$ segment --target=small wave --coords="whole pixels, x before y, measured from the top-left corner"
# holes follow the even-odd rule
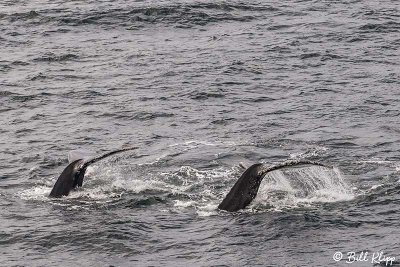
[[[16,66],[26,66],[30,64],[28,62],[16,60],[17,61],[13,61],[12,64]]]
[[[336,59],[340,59],[343,57],[335,54],[332,54],[328,53],[323,55],[322,54],[321,61],[326,61]]]
[[[315,157],[319,156],[327,151],[329,149],[326,147],[320,146],[316,146],[308,149],[304,152],[293,153],[289,155],[290,159],[303,159]]]
[[[227,125],[233,122],[234,120],[234,118],[226,118],[222,119],[214,120],[210,122],[211,124],[220,125]]]
[[[299,58],[303,59],[307,59],[312,58],[319,57],[322,55],[319,53],[306,53],[299,56],[301,57]]]
[[[236,146],[238,144],[235,142],[231,142],[233,141],[228,142],[214,141],[196,140],[191,140],[187,141],[176,143],[168,146],[171,147],[180,147],[197,148],[203,146],[228,146],[228,147],[232,146]]]
[[[11,99],[17,102],[26,102],[32,100],[33,100],[38,96],[34,95],[26,95],[14,94]]]
[[[325,53],[313,52],[311,53],[305,53],[300,55],[300,59],[303,59],[320,58],[320,61],[327,61],[331,60],[338,59],[342,58],[342,56],[326,52]]]
[[[268,26],[267,29],[271,31],[279,30],[284,29],[290,28],[294,26],[293,25],[283,24],[279,24],[281,25],[276,25]]]
[[[159,112],[140,112],[134,116],[134,119],[142,121],[152,120],[158,118],[167,118],[172,117],[175,115],[171,113]]]
[[[50,93],[44,92],[40,92],[42,93],[28,95],[16,94],[14,94],[14,93],[10,95],[11,97],[9,98],[13,101],[22,103],[34,100],[42,100],[47,97],[52,96],[52,94]]]
[[[2,97],[6,97],[14,95],[15,95],[17,94],[9,91],[0,91],[0,99]]]
[[[399,162],[395,161],[386,160],[378,159],[369,159],[371,160],[367,160],[359,161],[357,162],[363,164],[363,166],[368,166],[371,168],[379,166],[384,166],[392,168],[394,168],[396,172],[398,172],[400,171],[400,167]]]
[[[11,70],[12,69],[10,65],[6,64],[0,64],[0,72],[7,72]]]
[[[247,101],[253,103],[260,103],[274,101],[277,99],[265,96],[260,96],[258,97],[257,97],[249,99],[245,99],[244,101]]]
[[[150,6],[127,6],[123,8],[114,8],[93,10],[63,10],[63,13],[58,10],[43,10],[39,12],[34,10],[26,12],[8,14],[0,13],[0,20],[7,20],[11,23],[16,23],[21,22],[38,24],[57,23],[60,25],[76,26],[88,24],[101,25],[108,25],[114,27],[118,25],[129,28],[140,27],[141,24],[160,24],[171,25],[178,28],[190,28],[197,25],[202,26],[211,23],[215,23],[227,21],[237,21],[244,22],[253,20],[260,16],[264,16],[266,12],[276,12],[278,9],[274,7],[260,3],[256,4],[242,3],[222,3],[205,2],[201,3],[191,3],[179,4],[175,3],[169,4],[154,4]]]
[[[43,80],[47,78],[47,76],[40,72],[40,73],[37,74],[33,76],[28,77],[28,78],[30,81]]]
[[[388,21],[390,22],[380,23],[368,23],[363,25],[359,27],[359,30],[362,32],[380,32],[385,33],[394,32],[398,32],[400,29],[400,23],[392,21]]]
[[[39,57],[33,59],[33,61],[38,62],[59,62],[64,61],[75,60],[79,58],[79,56],[75,54],[70,54],[72,53],[57,55],[53,53],[47,53]]]
[[[204,92],[193,92],[190,94],[190,98],[194,100],[205,100],[211,98],[224,98],[225,96],[225,95],[220,93]]]
[[[378,184],[376,185],[372,185],[370,189],[368,190],[371,191],[375,190],[384,186],[384,184]]]
[[[10,21],[10,22],[23,21],[34,19],[40,17],[40,15],[37,11],[33,10],[31,10],[31,11],[15,13],[10,14],[0,13],[0,19],[6,19]]]
[[[371,159],[371,160],[358,161],[361,163],[371,164],[384,165],[390,165],[394,163],[393,161],[383,160],[376,159],[376,160]]]

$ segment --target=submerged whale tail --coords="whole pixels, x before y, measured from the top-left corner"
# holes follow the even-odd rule
[[[287,161],[277,165],[272,166],[267,168],[262,163],[255,164],[249,167],[241,176],[223,200],[219,205],[218,208],[222,210],[231,211],[236,211],[244,208],[250,204],[252,200],[256,197],[261,182],[267,173],[273,171],[287,167],[301,165],[316,165],[331,168],[333,167],[316,162],[310,161],[300,160],[298,161]]]
[[[63,171],[56,182],[49,196],[52,197],[57,197],[68,196],[70,191],[77,186],[79,187],[83,185],[83,180],[87,167],[92,164],[109,156],[126,151],[137,149],[137,147],[128,147],[130,148],[125,148],[109,152],[100,156],[94,158],[87,161],[83,159],[78,159],[70,163]]]

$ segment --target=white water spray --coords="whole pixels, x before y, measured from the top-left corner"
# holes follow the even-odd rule
[[[309,205],[313,203],[324,202],[348,201],[354,198],[351,188],[344,180],[339,170],[335,168],[332,169],[319,166],[308,166],[308,167],[284,169],[270,172],[265,177],[261,185],[256,198],[253,202],[252,206],[263,205],[272,206],[279,210],[283,208],[292,208],[301,205]]]

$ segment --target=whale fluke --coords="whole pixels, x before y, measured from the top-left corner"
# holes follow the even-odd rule
[[[287,161],[280,164],[275,165],[271,167],[267,167],[260,163],[252,165],[245,171],[234,185],[230,191],[219,205],[218,208],[222,210],[231,211],[237,211],[244,208],[249,205],[256,196],[258,192],[261,182],[267,173],[273,171],[284,168],[293,166],[304,165],[315,165],[330,168],[333,167],[320,163],[311,161],[301,160],[295,161]]]
[[[83,183],[83,179],[87,168],[90,164],[92,164],[109,156],[126,151],[137,149],[137,147],[128,147],[130,148],[125,148],[109,152],[100,156],[94,158],[87,161],[83,159],[78,159],[70,163],[63,171],[57,180],[49,196],[52,197],[57,197],[68,196],[71,190],[77,186],[81,187]]]

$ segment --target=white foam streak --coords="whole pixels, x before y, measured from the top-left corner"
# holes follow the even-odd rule
[[[48,195],[49,195],[52,188],[47,186],[39,185],[41,186],[36,186],[22,191],[16,194],[22,199],[25,200],[39,200],[43,201],[47,199],[48,199]]]
[[[189,149],[197,148],[203,146],[229,146],[227,147],[238,145],[234,142],[226,142],[214,141],[214,142],[199,140],[191,140],[183,142],[182,142],[169,145],[169,147],[185,147]]]

